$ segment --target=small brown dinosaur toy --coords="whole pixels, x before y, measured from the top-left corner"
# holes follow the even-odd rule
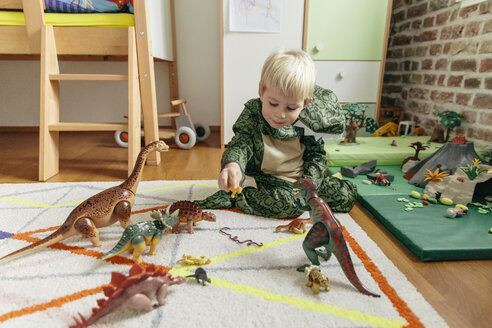
[[[199,221],[203,220],[212,222],[216,222],[216,215],[210,212],[203,212],[200,206],[196,202],[184,200],[175,202],[171,205],[169,211],[172,213],[177,210],[179,210],[179,222],[173,226],[172,232],[176,233],[180,231],[182,226],[186,225],[188,233],[192,234],[194,231],[193,226],[196,226]]]
[[[47,237],[21,249],[0,258],[0,263],[22,255],[30,253],[39,249],[44,248],[78,234],[89,238],[94,246],[100,246],[99,233],[97,228],[105,227],[119,221],[122,227],[126,228],[132,223],[130,219],[131,209],[135,200],[135,194],[146,159],[149,153],[156,151],[162,152],[170,149],[165,142],[160,140],[151,143],[141,150],[137,158],[135,166],[131,174],[122,184],[105,190],[87,199],[80,204],[70,213],[65,221],[57,230]]]
[[[307,287],[311,287],[313,288],[313,292],[314,294],[318,294],[320,290],[320,286],[321,287],[325,288],[326,292],[330,290],[330,284],[328,279],[325,275],[320,272],[319,267],[311,265],[311,266],[306,267],[304,271],[306,276],[308,277],[308,281],[306,284]]]
[[[275,232],[280,232],[281,230],[286,229],[291,232],[297,234],[301,234],[306,232],[306,224],[311,222],[310,221],[309,219],[294,219],[288,224],[284,225],[280,225],[276,227]]]
[[[144,270],[139,264],[134,264],[130,270],[128,277],[121,272],[112,272],[111,285],[103,288],[104,294],[108,299],[99,299],[97,303],[99,307],[92,310],[92,314],[87,320],[79,312],[80,321],[75,317],[75,323],[71,328],[79,328],[86,327],[94,323],[102,317],[115,311],[123,305],[132,308],[139,310],[150,311],[161,305],[165,305],[165,297],[169,286],[186,282],[187,279],[183,277],[174,277],[165,273],[151,264]],[[159,304],[153,305],[151,298],[154,294]]]

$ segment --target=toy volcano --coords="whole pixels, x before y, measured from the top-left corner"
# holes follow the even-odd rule
[[[447,142],[433,154],[422,160],[408,170],[404,177],[405,179],[409,180],[409,183],[416,186],[424,188],[428,181],[424,181],[427,170],[434,171],[438,168],[442,171],[448,172],[451,176],[455,172],[457,168],[473,163],[474,159],[479,157],[475,151],[473,142],[468,142],[461,144],[451,142]]]

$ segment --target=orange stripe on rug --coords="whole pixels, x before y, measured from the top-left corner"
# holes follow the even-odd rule
[[[102,292],[104,287],[110,284],[106,284],[95,288],[89,289],[84,290],[52,300],[48,302],[23,308],[19,310],[13,311],[0,315],[0,322],[2,322],[33,313],[46,310],[49,308],[60,307],[69,302],[76,301],[76,300]]]
[[[136,214],[148,212],[150,211],[164,209],[168,207],[168,205],[163,205],[165,206],[161,206],[149,208],[135,211],[131,212],[131,214]]]
[[[102,252],[91,250],[76,246],[71,246],[61,243],[56,243],[48,247],[55,249],[68,251],[74,254],[81,255],[90,256],[96,258],[100,258],[104,253]],[[27,242],[34,243],[40,240],[40,238],[33,237],[29,235],[45,232],[55,230],[59,227],[51,227],[49,228],[41,229],[33,231],[21,233],[12,236],[13,239],[21,240]],[[106,261],[114,264],[123,265],[127,265],[132,266],[135,262],[131,259],[120,256],[116,256],[106,260]],[[156,265],[156,267],[162,270],[167,273],[171,269],[168,267]],[[145,268],[150,264],[144,262],[140,264]]]
[[[85,290],[69,295],[58,298],[44,303],[29,307],[24,308],[4,314],[0,316],[0,322],[6,321],[18,317],[31,314],[35,312],[42,311],[54,307],[60,307],[65,304],[76,300],[102,292],[102,288],[107,285],[103,285],[96,288]],[[75,246],[70,246],[60,243],[56,243],[48,247],[56,249],[69,251],[74,254],[94,257],[98,258],[104,253]],[[39,241],[40,239],[29,235],[33,234],[56,230],[59,227],[50,227],[33,231],[16,234],[12,238],[33,243]],[[133,266],[134,260],[119,256],[116,256],[105,261],[119,265],[124,265]],[[170,271],[169,267],[154,264],[156,268],[161,270],[166,273]],[[145,270],[150,263],[143,262],[140,264]]]
[[[425,327],[418,318],[408,306],[405,301],[401,299],[395,289],[389,283],[382,273],[358,243],[343,226],[344,236],[354,252],[362,262],[367,271],[369,272],[380,288],[390,300],[397,311],[408,323],[408,327]],[[93,289],[85,290],[41,304],[10,312],[0,316],[0,323],[13,318],[45,310],[52,307],[59,307],[66,303],[101,292],[104,285]],[[49,247],[61,250],[66,250],[79,255],[84,255],[99,258],[103,253],[75,246],[69,246],[61,243],[57,243]],[[56,230],[59,226],[15,234],[12,238],[33,243],[41,239],[30,236],[33,234]],[[133,265],[133,260],[119,256],[105,260],[114,264],[124,265]],[[156,209],[162,209],[168,206],[161,206],[132,212],[132,214],[144,213]],[[163,266],[156,266],[166,272],[170,272],[170,268]],[[224,209],[227,211],[242,213],[244,212],[234,209]],[[140,263],[145,268],[150,264],[148,263]]]
[[[382,273],[358,243],[343,226],[343,233],[346,240],[354,252],[362,262],[366,269],[377,283],[379,287],[389,299],[398,312],[408,323],[407,327],[424,327],[424,326],[419,319],[408,306],[406,302],[400,298],[397,292],[389,283]]]

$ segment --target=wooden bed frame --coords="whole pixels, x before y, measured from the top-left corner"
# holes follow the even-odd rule
[[[126,76],[91,74],[59,74],[57,58],[74,57],[81,61],[88,56],[100,56],[105,59],[109,56],[128,56],[129,66],[128,80],[129,90],[136,85],[137,91],[133,98],[129,98],[129,106],[142,107],[145,140],[146,144],[159,138],[154,66],[154,59],[152,55],[149,10],[146,0],[134,0],[134,27],[125,28],[117,27],[80,27],[50,26],[45,24],[44,11],[44,0],[1,0],[0,9],[11,8],[23,9],[26,26],[12,26],[0,25],[0,57],[13,56],[14,59],[40,57],[42,75],[44,70],[51,70],[48,81],[41,76],[40,123],[40,150],[39,181],[45,181],[58,172],[58,131],[94,131],[136,129],[140,130],[140,123],[131,125],[120,123],[59,123],[59,113],[43,114],[43,107],[54,105],[51,102],[56,102],[55,107],[59,106],[58,97],[60,80],[126,80]],[[169,80],[171,100],[179,98],[177,83],[174,29],[174,21],[172,13],[172,25],[174,61],[169,62]],[[140,132],[129,146],[128,170],[131,171],[140,146]],[[152,153],[147,160],[147,164],[156,165],[160,164],[160,153]],[[135,83],[131,82],[132,59],[136,64]],[[131,50],[132,37],[135,48],[136,59],[131,56]],[[53,80],[57,80],[54,88],[43,93],[43,87],[52,88]],[[51,138],[50,145],[46,146],[44,138]],[[140,110],[138,110],[136,118],[140,121]],[[175,11],[171,0],[171,13]],[[129,122],[136,117],[131,117],[129,109]]]

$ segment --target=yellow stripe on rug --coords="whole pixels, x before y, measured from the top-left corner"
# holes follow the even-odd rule
[[[232,290],[241,294],[247,294],[259,297],[272,302],[276,302],[288,304],[306,310],[330,314],[352,321],[365,323],[376,326],[385,327],[401,327],[408,324],[407,322],[366,314],[362,312],[343,308],[327,304],[319,303],[296,297],[273,293],[260,288],[245,285],[216,278],[213,278],[211,285]],[[211,264],[232,259],[241,256],[266,250],[305,237],[306,233],[290,236],[266,243],[259,247],[250,247],[242,249],[226,254],[221,255],[211,258]],[[171,269],[170,274],[177,276],[184,276],[192,274],[191,269],[197,267],[192,265],[185,265]]]
[[[332,305],[315,302],[297,297],[274,293],[252,286],[248,286],[237,283],[233,283],[222,279],[214,278],[212,281],[211,285],[218,287],[229,289],[241,294],[247,294],[256,296],[264,299],[268,301],[282,303],[297,307],[302,309],[316,312],[329,314],[346,319],[353,322],[367,323],[373,326],[391,328],[402,327],[408,324],[406,322],[377,316],[373,315],[369,315],[359,311],[346,309],[344,308]]]
[[[0,200],[20,205],[36,207],[41,208],[57,208],[61,207],[72,206],[80,204],[83,200],[74,201],[65,203],[56,204],[54,205],[37,202],[34,202],[26,200],[10,197],[0,197]],[[172,189],[194,185],[199,186],[205,187],[207,188],[218,189],[218,186],[216,185],[201,183],[190,182],[188,183],[184,183],[170,186],[166,186],[146,189],[138,191],[137,190],[137,194],[144,194],[157,191],[164,190]]]

